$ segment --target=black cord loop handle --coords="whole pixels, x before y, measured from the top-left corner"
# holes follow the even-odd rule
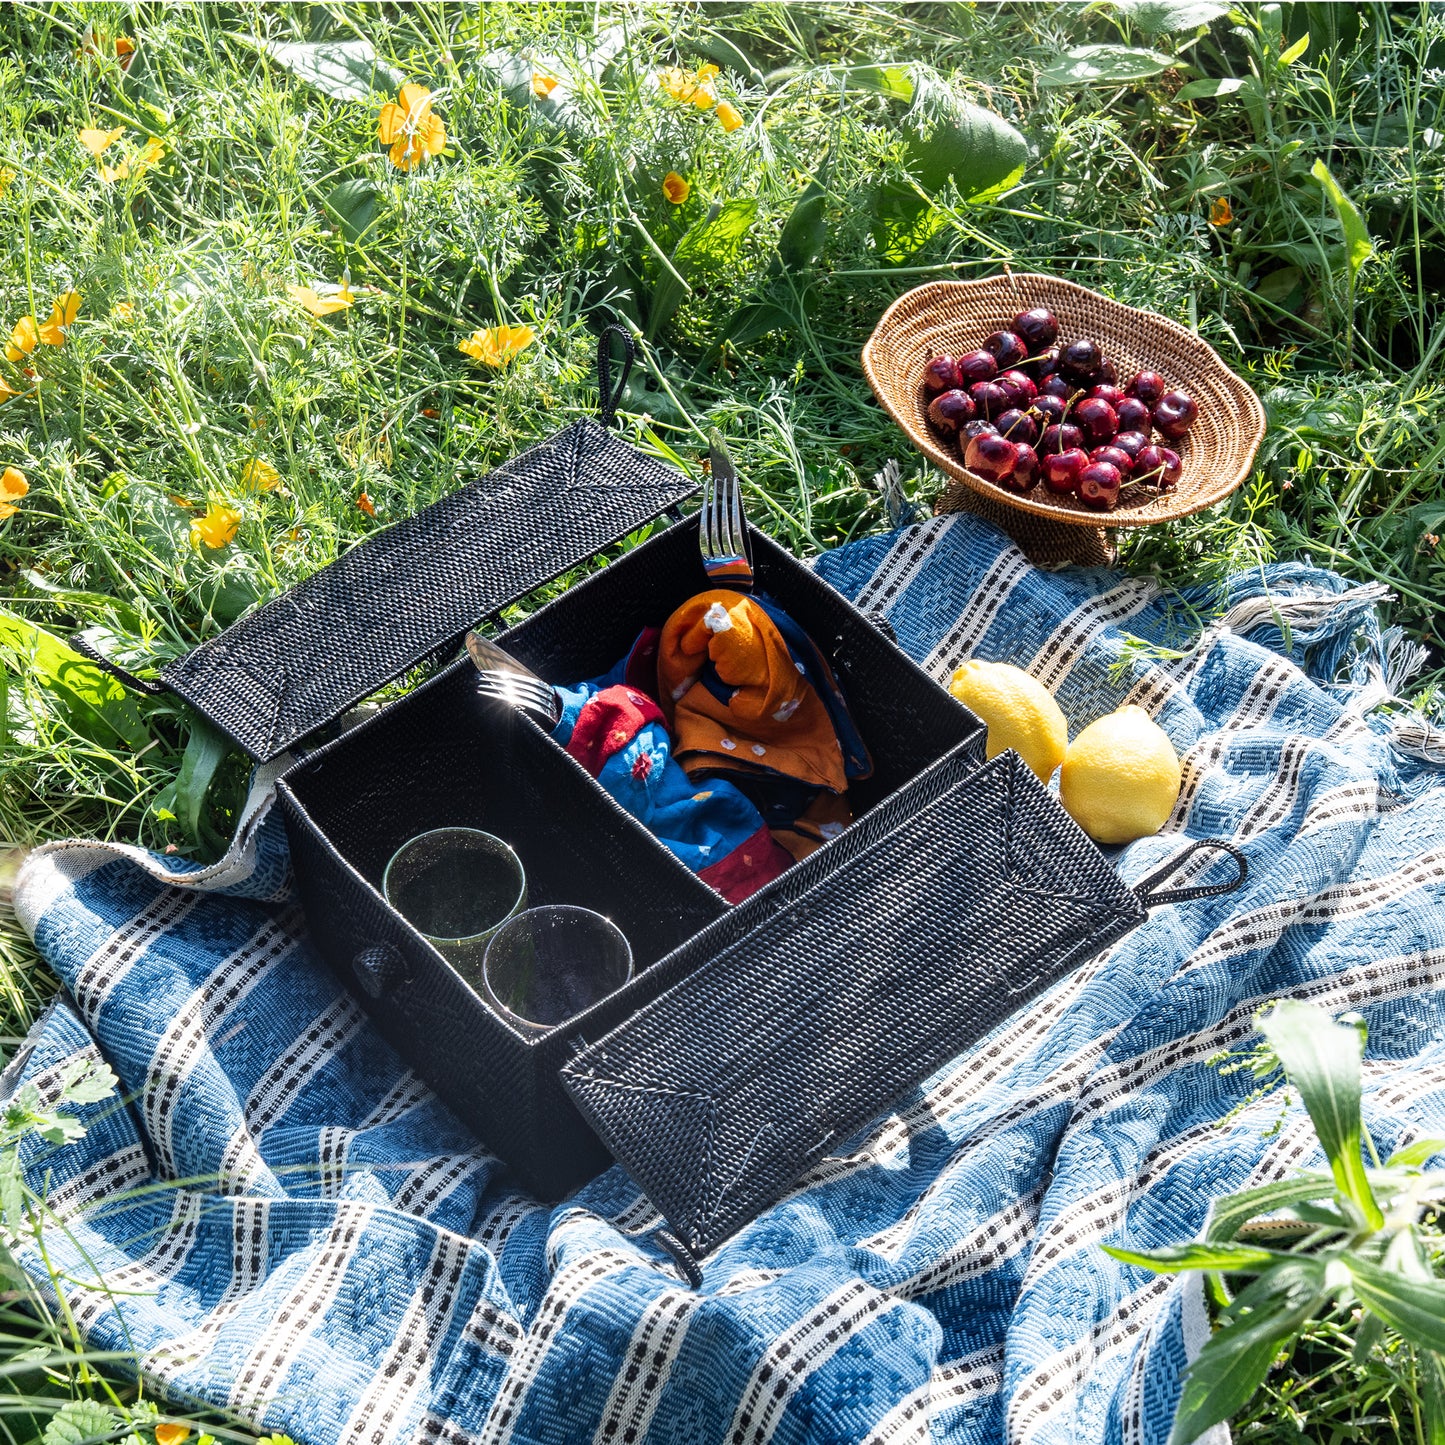
[[[1196,841],[1164,863],[1132,887],[1145,908],[1227,894],[1236,890],[1246,882],[1249,874],[1248,858],[1243,851],[1231,843],[1218,839],[1206,839]],[[1216,850],[1233,858],[1237,866],[1236,877],[1223,883],[1162,890],[1158,886],[1176,873],[1191,856],[1205,850]]]
[[[617,408],[621,401],[635,361],[636,347],[630,332],[623,325],[613,323],[604,329],[599,339],[598,350],[599,405],[598,412],[601,423],[610,428],[614,421]],[[623,353],[619,376],[614,388],[612,377],[612,341],[614,337],[621,339]]]
[[[152,696],[161,695],[169,691],[164,684],[140,678],[106,658],[83,634],[75,633],[68,640],[68,644],[72,649],[133,690]]]

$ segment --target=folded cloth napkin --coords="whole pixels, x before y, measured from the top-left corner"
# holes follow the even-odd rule
[[[845,797],[850,783],[869,776],[873,765],[831,667],[807,634],[771,599],[716,588],[696,595],[676,610],[664,625],[658,644],[658,694],[664,709],[670,709],[676,757],[692,778],[732,778],[758,803],[776,838],[799,858],[851,821]]]

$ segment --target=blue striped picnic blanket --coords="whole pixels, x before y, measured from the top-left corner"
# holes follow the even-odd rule
[[[1415,658],[1376,618],[1382,592],[1300,564],[1265,567],[1211,593],[1165,594],[1144,577],[1035,570],[997,531],[963,514],[859,542],[818,560],[819,574],[892,624],[904,648],[941,679],[970,654],[1025,665],[1055,692],[1076,728],[1128,699],[1156,715],[1185,759],[1185,790],[1165,832],[1119,853],[1122,875],[1136,880],[1192,837],[1228,836],[1250,854],[1251,880],[1240,894],[1165,907],[813,1168],[788,1197],[707,1258],[701,1289],[689,1288],[650,1237],[660,1219],[619,1168],[552,1208],[528,1199],[391,1052],[313,954],[290,890],[285,846],[263,769],[230,854],[207,869],[117,846],[63,843],[37,851],[20,878],[17,909],[66,988],[11,1066],[9,1082],[52,1100],[70,1068],[98,1051],[119,1074],[124,1098],[83,1106],[84,1138],[62,1146],[27,1142],[25,1176],[64,1222],[47,1240],[69,1307],[95,1348],[138,1351],[146,1379],[171,1398],[205,1402],[306,1442],[535,1442],[992,1441],[1163,1445],[1187,1360],[1209,1328],[1197,1283],[1152,1277],[1110,1260],[1099,1244],[1155,1245],[1195,1236],[1213,1197],[1318,1161],[1308,1124],[1296,1109],[1275,1132],[1276,1101],[1215,1123],[1245,1095],[1249,1076],[1221,1077],[1211,1058],[1248,1040],[1257,1008],[1286,992],[1368,1017],[1368,1119],[1383,1149],[1445,1130],[1445,738],[1386,701]],[[52,1286],[32,1241],[15,1240],[16,1256],[45,1290]]]

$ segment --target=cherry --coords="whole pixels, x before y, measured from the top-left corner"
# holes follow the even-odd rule
[[[974,419],[977,413],[976,405],[967,393],[954,389],[942,393],[935,397],[928,407],[928,418],[933,427],[942,434],[950,436],[957,435],[962,426]]]
[[[1010,393],[996,382],[980,382],[970,388],[970,394],[980,415],[985,419],[991,421],[1000,413],[1010,408],[1013,404]]]
[[[1074,406],[1073,419],[1093,444],[1098,445],[1111,441],[1119,429],[1117,416],[1113,408],[1105,401],[1091,397],[1087,397]]]
[[[1183,463],[1179,454],[1171,448],[1160,447],[1163,459],[1163,470],[1158,483],[1160,490],[1166,491],[1175,490],[1182,475]]]
[[[1066,402],[1051,394],[1041,394],[1033,401],[1032,410],[1044,425],[1062,422],[1067,412]]]
[[[1059,336],[1059,327],[1056,317],[1045,307],[1036,307],[1019,313],[1013,320],[1012,329],[1025,343],[1033,354],[1053,346]]]
[[[1070,422],[1048,425],[1043,431],[1039,449],[1046,457],[1060,452],[1083,447],[1083,434],[1078,426]]]
[[[1076,393],[1077,388],[1072,384],[1059,372],[1046,377],[1040,384],[1038,394],[1052,396],[1066,402]]]
[[[1113,438],[1111,445],[1115,448],[1124,452],[1130,458],[1131,463],[1136,462],[1141,451],[1150,444],[1146,433],[1139,431],[1122,431]]]
[[[997,417],[994,424],[997,431],[1017,444],[1031,446],[1038,440],[1039,431],[1038,424],[1028,412],[1015,408],[1011,408]]]
[[[997,434],[997,429],[991,422],[981,419],[977,419],[966,424],[961,430],[961,437],[971,439],[977,436],[987,434]]]
[[[997,433],[978,435],[969,442],[964,456],[965,465],[983,478],[998,483],[1004,482],[1012,473],[1017,462],[1019,449],[1015,444]]]
[[[1112,465],[1120,472],[1122,479],[1127,480],[1133,472],[1133,460],[1127,452],[1114,445],[1104,445],[1094,449],[1090,455],[1090,462],[1095,463],[1107,463]]]
[[[1156,371],[1142,370],[1134,377],[1127,387],[1128,394],[1137,398],[1152,409],[1164,394],[1167,384],[1164,377]]]
[[[1028,357],[1029,351],[1024,342],[1016,333],[1010,330],[1002,330],[990,334],[982,344],[982,348],[993,355],[1001,370],[1018,366]]]
[[[1099,367],[1103,358],[1098,344],[1085,338],[1072,342],[1063,348],[1060,357],[1060,369],[1068,378],[1086,381]]]
[[[1089,457],[1082,449],[1074,448],[1045,457],[1043,461],[1043,479],[1048,489],[1059,494],[1066,494],[1074,491],[1080,474],[1089,464]]]
[[[1126,398],[1125,393],[1115,385],[1105,383],[1093,387],[1088,394],[1091,398],[1103,400],[1117,411],[1119,406]]]
[[[1037,395],[1037,388],[1033,380],[1020,369],[1011,369],[1000,374],[996,383],[1010,393],[1013,405],[1023,407],[1030,405]]]
[[[955,365],[961,378],[960,385],[967,386],[980,382],[993,380],[998,372],[998,364],[990,352],[980,349],[965,354],[956,360]]]
[[[931,392],[938,393],[958,388],[963,384],[956,362],[951,355],[942,354],[932,358],[926,365],[923,375],[923,385]]]
[[[1032,357],[1022,364],[1024,369],[1038,381],[1041,382],[1058,371],[1060,352],[1058,347],[1054,346]]]
[[[1094,386],[1105,385],[1117,385],[1118,375],[1114,364],[1107,359],[1103,359],[1090,377],[1090,381]]]
[[[1126,432],[1137,432],[1147,434],[1152,423],[1152,412],[1150,407],[1138,397],[1126,396],[1115,407],[1120,429]]]
[[[1033,446],[1029,444],[1019,444],[1017,448],[1018,454],[1010,483],[1014,490],[1022,492],[1031,488],[1038,479],[1040,468],[1040,460]]]
[[[1116,506],[1123,477],[1116,467],[1108,463],[1091,463],[1078,474],[1077,494],[1086,506],[1099,510],[1111,510]]]
[[[1173,390],[1162,396],[1154,408],[1153,417],[1154,425],[1167,440],[1178,440],[1184,437],[1198,416],[1198,406],[1189,395],[1181,390]]]
[[[1176,487],[1182,472],[1182,458],[1170,448],[1151,445],[1145,447],[1136,458],[1135,469],[1136,479],[1146,482],[1162,491],[1170,491]]]

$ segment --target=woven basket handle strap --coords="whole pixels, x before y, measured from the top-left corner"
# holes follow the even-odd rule
[[[71,649],[85,657],[105,672],[119,680],[128,687],[138,692],[149,695],[162,695],[170,690],[162,683],[140,678],[109,660],[81,633],[73,633],[67,641]]]
[[[1204,839],[1195,842],[1168,860],[1132,887],[1145,908],[1231,893],[1242,886],[1248,878],[1249,870],[1248,860],[1243,851],[1231,843],[1218,839]],[[1200,852],[1210,850],[1225,853],[1234,859],[1237,866],[1235,877],[1223,883],[1171,889],[1160,889],[1159,885],[1175,874],[1190,857]]]
[[[599,418],[604,426],[611,428],[635,361],[636,349],[631,333],[623,325],[613,324],[605,328],[599,340],[598,351],[599,405],[598,410]],[[612,380],[612,343],[614,336],[622,341],[622,356],[620,374],[614,387]]]

